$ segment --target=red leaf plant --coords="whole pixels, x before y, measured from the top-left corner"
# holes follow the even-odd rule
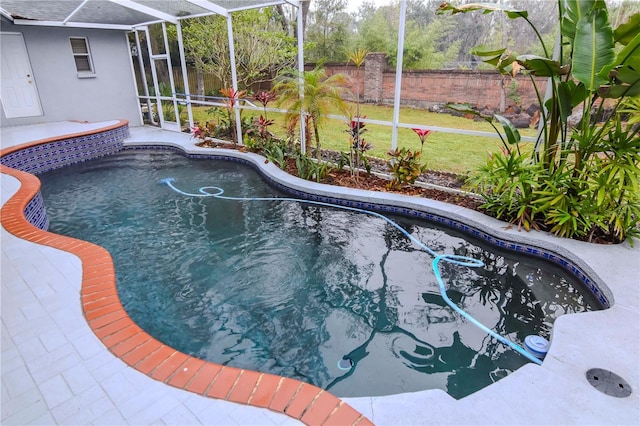
[[[429,135],[429,134],[433,132],[431,130],[416,128],[411,129],[417,134],[420,139],[421,145],[421,154],[423,149],[425,140]]]

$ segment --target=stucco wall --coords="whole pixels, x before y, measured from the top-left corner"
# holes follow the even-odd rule
[[[103,121],[115,119],[126,119],[134,126],[141,125],[135,86],[132,74],[126,37],[124,31],[24,26],[17,26],[3,20],[0,26],[2,32],[19,32],[23,34],[43,111],[42,116],[7,119],[2,109],[1,127],[9,126],[71,120],[88,121]],[[90,48],[96,77],[79,79],[70,47],[69,37],[87,37]]]

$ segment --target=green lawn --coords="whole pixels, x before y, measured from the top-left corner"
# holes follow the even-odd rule
[[[429,169],[459,173],[474,170],[485,162],[489,153],[499,151],[503,145],[498,138],[482,137],[439,132],[432,132],[425,141],[422,159]],[[413,108],[401,108],[399,122],[413,124],[489,132],[494,133],[493,129],[489,124],[447,114],[440,114]],[[347,126],[344,120],[326,119],[320,130],[321,147],[342,151],[349,151],[349,138],[346,132]],[[367,152],[367,155],[388,159],[387,152],[391,149],[392,128],[381,125],[367,124],[364,138],[373,145],[373,149]],[[361,105],[361,115],[369,119],[392,121],[394,108],[387,106],[365,105]],[[400,128],[398,132],[398,147],[407,147],[414,150],[420,150],[420,142],[418,136],[410,129]],[[268,118],[276,120],[270,131],[280,136],[285,136],[283,113],[268,112]],[[193,107],[194,120],[204,123],[208,120],[215,120],[213,115],[207,114],[207,107]],[[535,129],[525,129],[520,133],[524,136],[535,136]],[[242,114],[246,116],[257,115],[260,113],[246,110]]]

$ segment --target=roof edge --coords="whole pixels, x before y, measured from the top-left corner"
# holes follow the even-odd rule
[[[90,23],[90,22],[85,23],[79,22],[70,22],[64,23],[60,21],[44,21],[38,20],[16,19],[11,19],[15,25],[34,26],[59,27],[60,28],[75,28],[98,29],[114,30],[129,31],[133,31],[133,26],[129,25],[111,24]]]

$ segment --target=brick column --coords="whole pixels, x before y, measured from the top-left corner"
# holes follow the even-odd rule
[[[364,98],[364,102],[369,102],[378,103],[382,101],[383,89],[383,73],[386,68],[386,53],[370,53],[365,57]]]

